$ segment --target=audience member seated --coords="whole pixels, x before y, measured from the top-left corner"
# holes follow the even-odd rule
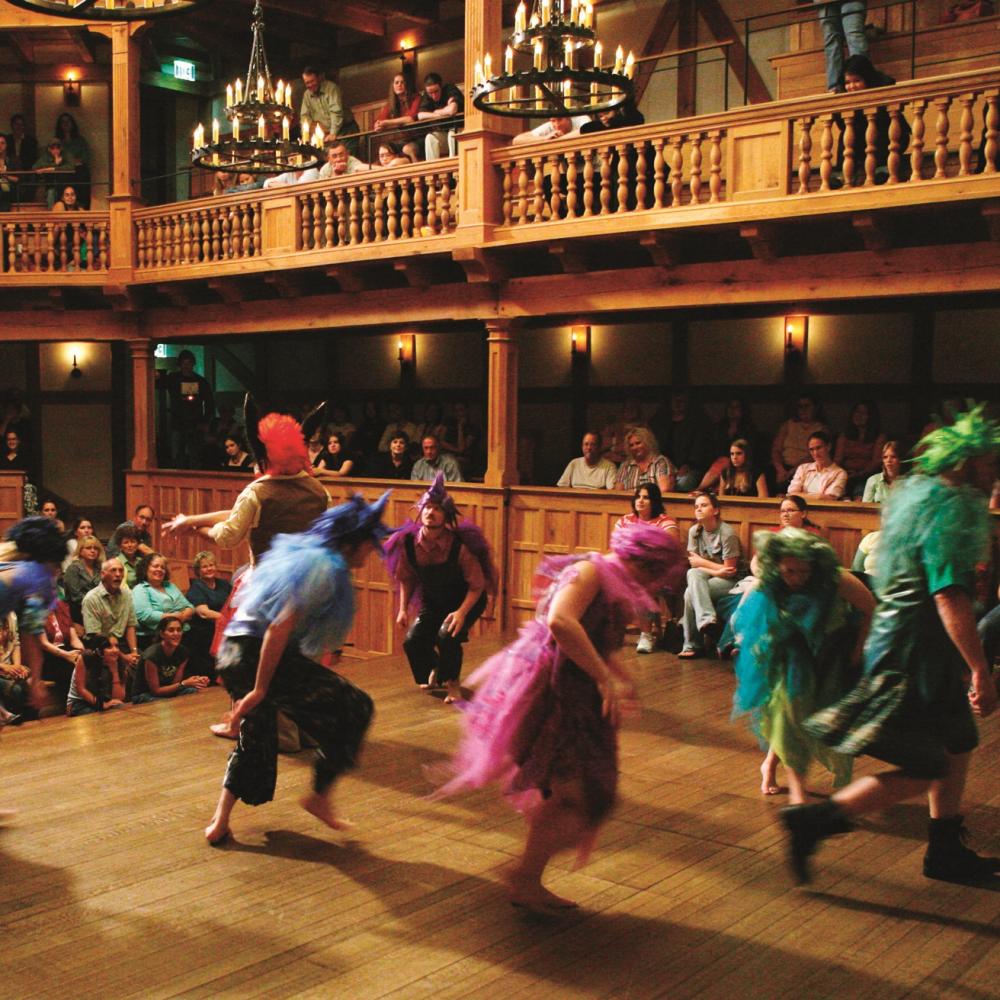
[[[191,604],[170,580],[169,568],[165,557],[158,553],[153,553],[140,561],[137,573],[138,582],[132,593],[137,623],[137,638],[140,650],[146,648],[154,639],[160,621],[166,615],[174,615],[179,618],[186,633],[196,612]]]
[[[25,115],[16,112],[10,119],[10,133],[5,136],[12,169],[31,170],[38,159],[38,143],[36,137],[28,130]]]
[[[314,125],[319,124],[325,136],[336,136],[342,127],[344,120],[344,110],[340,88],[336,83],[325,78],[323,71],[312,65],[307,65],[302,72],[302,79],[305,88],[299,114],[299,120]]]
[[[11,724],[17,724],[24,720],[26,715],[32,718],[36,717],[31,705],[30,692],[30,671],[22,664],[18,621],[15,613],[11,612],[0,619],[0,727]]]
[[[59,521],[59,513],[57,504],[54,500],[48,499],[43,501],[40,507],[40,515],[54,521]]]
[[[140,556],[149,555],[153,550],[150,530],[155,515],[152,507],[147,504],[139,504],[135,510],[132,520],[125,522],[118,526],[109,540],[107,547],[108,556],[115,556],[119,553],[118,538],[119,533],[127,526],[134,527],[137,533],[138,549]]]
[[[226,471],[253,471],[253,459],[246,450],[242,438],[227,436],[224,440],[224,449],[226,458],[222,468]]]
[[[91,202],[90,189],[90,169],[91,155],[88,142],[81,134],[75,118],[66,111],[57,117],[54,135],[61,142],[64,156],[74,169],[74,181],[77,188],[78,201],[83,210],[89,210]]]
[[[89,536],[79,542],[76,553],[65,572],[63,582],[66,598],[72,621],[83,624],[82,606],[85,596],[101,584],[102,576],[102,566],[106,558],[104,548],[100,541],[94,536]]]
[[[408,454],[410,441],[404,431],[397,431],[390,440],[388,453],[379,452],[374,455],[370,467],[365,471],[374,477],[386,479],[407,480],[411,478],[413,463]]]
[[[452,417],[445,422],[441,442],[443,449],[454,455],[466,479],[484,471],[485,457],[482,447],[483,437],[482,430],[470,420],[468,403],[457,401],[452,405]]]
[[[109,640],[100,636],[88,636],[85,652],[77,659],[67,697],[66,711],[69,716],[74,717],[122,707],[125,703],[125,686],[120,670],[118,650]]]
[[[621,104],[614,108],[599,112],[591,119],[587,120],[579,128],[580,134],[593,134],[614,129],[645,124],[645,118],[635,105],[634,101],[630,96]]]
[[[877,548],[880,532],[876,530],[865,534],[861,540],[853,559],[851,569],[866,585],[870,590],[874,590],[874,583],[877,566]]]
[[[881,471],[870,477],[865,484],[862,500],[866,502],[883,503],[888,499],[890,492],[902,476],[902,461],[903,449],[900,442],[896,440],[889,440],[883,445],[881,460]]]
[[[266,177],[263,175],[257,175],[250,173],[241,173],[236,176],[236,183],[230,188],[228,193],[243,193],[263,188]]]
[[[779,524],[771,530],[776,531],[791,527],[807,531],[823,538],[823,532],[808,516],[808,502],[800,495],[788,495],[780,500],[778,514]]]
[[[711,459],[710,431],[704,413],[692,406],[689,395],[681,390],[671,393],[669,418],[661,410],[650,421],[651,428],[665,454],[669,456],[676,468],[676,490],[686,492],[696,488]]]
[[[670,460],[659,452],[659,446],[653,433],[647,427],[635,427],[626,435],[626,445],[631,456],[619,466],[616,478],[616,489],[633,491],[640,485],[647,482],[656,482],[662,493],[673,492],[676,484],[676,472]]]
[[[649,426],[643,417],[641,407],[638,401],[630,398],[625,400],[619,415],[611,417],[601,432],[603,452],[603,456],[618,466],[629,457],[626,441],[627,433],[636,426]]]
[[[687,659],[697,657],[713,650],[723,630],[725,622],[717,606],[722,598],[730,593],[745,574],[741,544],[735,529],[721,519],[721,510],[715,495],[708,493],[698,493],[694,499],[694,525],[689,529],[687,546],[690,565],[684,599],[683,621],[684,643],[678,657]]]
[[[896,81],[891,77],[876,70],[866,55],[852,55],[844,65],[843,90],[854,92],[894,85]],[[884,183],[888,178],[888,161],[890,142],[891,117],[887,107],[879,106],[876,111],[874,149],[876,183]],[[854,162],[853,183],[858,186],[865,183],[868,140],[868,121],[864,109],[854,110],[850,123],[853,131],[853,143],[851,147]],[[905,153],[910,141],[911,130],[901,112],[898,119],[900,128],[899,143],[899,180],[907,180],[910,174],[910,165]],[[843,173],[848,138],[847,125],[839,114],[834,117],[840,128],[836,161],[837,169],[834,179],[841,182],[845,180]]]
[[[463,476],[456,460],[450,455],[441,453],[439,439],[432,435],[427,435],[421,439],[422,457],[414,463],[410,478],[414,481],[432,481],[439,471],[443,472],[446,481],[455,482],[463,482]]]
[[[381,133],[391,129],[396,129],[411,125],[417,121],[422,96],[412,89],[406,74],[399,72],[394,75],[390,84],[388,100],[377,116],[374,123],[374,131]],[[419,152],[416,141],[405,138],[405,133],[396,133],[385,137],[389,144],[402,144],[402,151],[409,160],[415,162],[419,159]],[[379,150],[381,166],[394,165],[381,161],[381,145]]]
[[[587,116],[563,117],[556,116],[550,118],[533,128],[516,135],[510,140],[513,145],[571,137],[579,134],[583,126],[587,125],[590,120]]]
[[[120,675],[125,679],[134,672],[138,659],[136,629],[137,625],[131,591],[123,588],[124,570],[117,558],[109,558],[102,565],[101,584],[85,596],[83,603],[83,625],[85,637],[100,636],[108,640],[114,646],[119,662]]]
[[[19,177],[13,171],[17,169],[12,155],[8,147],[8,137],[0,134],[0,212],[10,211],[16,190],[16,186],[19,182]]]
[[[364,163],[351,154],[345,141],[339,138],[325,140],[325,151],[326,161],[319,171],[318,175],[319,179],[329,179],[372,170],[371,165]]]
[[[262,189],[270,189],[301,184],[309,183],[320,179],[320,168],[313,167],[305,170],[295,170],[268,177],[262,185]]]
[[[130,589],[134,588],[138,581],[138,565],[143,557],[139,551],[139,532],[131,522],[124,522],[115,531],[113,538],[117,552],[116,558],[121,563],[125,573],[124,585]]]
[[[77,626],[72,622],[66,601],[58,600],[46,619],[44,631],[39,637],[43,652],[42,679],[55,685],[56,704],[65,705],[73,672],[84,648]]]
[[[382,416],[379,400],[372,398],[367,398],[362,405],[362,416],[354,435],[352,443],[358,453],[367,461],[374,458],[379,449],[379,445],[385,426],[385,421]]]
[[[315,469],[325,465],[325,461],[328,456],[321,429],[317,428],[315,433],[311,434],[307,442],[307,455],[311,466]]]
[[[680,537],[677,522],[665,512],[662,496],[656,483],[650,482],[637,487],[632,499],[632,513],[624,515],[617,521],[615,527],[619,528],[640,522],[660,528],[676,537]],[[649,614],[638,639],[636,650],[639,654],[653,653],[658,636],[662,633],[662,609],[665,601],[660,597],[661,612]]]
[[[202,551],[196,555],[192,565],[192,578],[185,597],[194,608],[196,614],[191,620],[187,643],[191,652],[193,669],[204,670],[210,673],[214,668],[214,659],[211,652],[215,629],[223,608],[232,591],[231,583],[218,575],[215,556],[210,551]]]
[[[750,441],[738,437],[730,446],[729,457],[727,465],[720,475],[719,496],[769,497],[766,476],[757,467],[754,461]]]
[[[558,487],[591,490],[610,490],[615,488],[616,474],[617,470],[613,463],[601,457],[602,447],[601,437],[597,432],[589,431],[584,434],[581,447],[583,455],[570,461],[557,483]]]
[[[325,426],[326,435],[337,433],[341,434],[344,445],[353,446],[353,438],[356,432],[356,426],[351,420],[348,408],[341,404],[333,404],[330,408],[330,420]]]
[[[0,467],[1,471],[28,471],[27,456],[21,451],[21,443],[19,435],[14,430],[7,430],[5,437],[5,443],[6,447]]]
[[[439,402],[433,400],[424,404],[423,420],[417,425],[418,429],[416,439],[421,440],[426,436],[435,436],[442,442],[442,448],[446,433],[443,408]],[[450,451],[452,449],[444,449]]]
[[[771,455],[775,478],[775,485],[779,491],[788,484],[797,467],[811,459],[808,447],[809,438],[817,431],[829,431],[815,397],[804,392],[792,401],[788,417],[780,426],[772,444]]]
[[[94,535],[93,521],[86,517],[79,517],[73,524],[67,544],[67,556],[66,560],[63,564],[63,572],[68,567],[73,558],[76,554],[79,543],[83,538],[89,537]]]
[[[830,437],[826,431],[817,431],[808,439],[808,449],[813,461],[798,466],[787,491],[790,495],[801,495],[810,500],[821,501],[840,500],[844,498],[847,484],[847,472],[831,460],[830,451]]]
[[[209,677],[200,675],[185,676],[189,661],[189,651],[181,642],[184,627],[178,617],[166,614],[161,620],[157,629],[157,640],[142,652],[142,669],[137,670],[133,682],[131,697],[132,704],[140,704],[197,692],[209,686]]]
[[[444,84],[441,75],[431,72],[424,79],[425,88],[421,98],[417,116],[419,121],[430,123],[439,120],[452,118],[462,113],[464,106],[464,96],[455,84]],[[430,160],[457,155],[456,125],[452,124],[448,127],[429,132],[425,137],[425,159]]]
[[[383,167],[406,166],[417,161],[404,153],[404,148],[397,143],[387,140],[383,140],[379,143],[377,154],[379,166]]]
[[[389,444],[392,437],[400,431],[405,433],[409,441],[413,442],[417,440],[419,434],[419,430],[416,424],[405,419],[402,405],[395,403],[388,403],[388,419],[384,426],[377,450],[384,453],[389,451]]]
[[[322,477],[342,477],[351,475],[354,465],[354,461],[347,451],[345,435],[340,432],[334,432],[329,435],[325,455],[315,467]]]
[[[838,437],[833,461],[848,472],[847,495],[849,499],[861,499],[869,477],[880,470],[882,453],[886,438],[881,430],[879,409],[874,402],[862,401],[852,407],[848,428]]]
[[[43,173],[60,173],[61,177],[56,181],[46,185],[46,205],[48,209],[52,209],[64,186],[66,177],[75,174],[75,170],[71,161],[67,158],[61,140],[53,139],[48,144],[45,151],[39,158],[33,167],[36,172]]]
[[[76,212],[82,210],[75,187],[70,185],[63,188],[59,197],[52,206],[52,211],[57,212]]]

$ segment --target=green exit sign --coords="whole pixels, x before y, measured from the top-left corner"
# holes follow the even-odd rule
[[[192,82],[196,82],[196,70],[195,63],[187,60],[179,59],[173,60],[173,75],[175,79]]]

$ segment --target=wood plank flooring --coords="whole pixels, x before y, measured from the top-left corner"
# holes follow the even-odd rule
[[[824,845],[811,891],[791,887],[774,813],[781,802],[758,795],[760,754],[743,724],[729,721],[732,674],[726,663],[629,654],[641,685],[644,714],[628,724],[622,739],[622,800],[588,866],[575,872],[568,856],[550,871],[550,887],[581,902],[581,909],[557,920],[526,917],[506,904],[499,877],[521,846],[522,822],[493,791],[430,804],[423,766],[445,760],[457,740],[459,713],[413,688],[401,657],[348,663],[342,671],[373,694],[378,711],[360,769],[340,783],[338,805],[358,826],[349,836],[328,832],[296,805],[308,778],[308,754],[281,758],[277,801],[256,809],[238,806],[233,818],[236,842],[218,851],[205,846],[200,831],[212,813],[229,745],[206,732],[226,701],[220,688],[173,702],[76,719],[50,719],[3,733],[0,805],[20,810],[0,834],[0,996],[10,998],[392,998],[396,1000],[526,1000],[530,998],[940,998],[984,1000],[1000,995],[1000,892],[935,883],[921,877],[926,808],[916,801],[866,821],[860,831]],[[999,721],[985,722],[970,781],[968,819],[976,847],[1000,854]],[[499,645],[481,640],[468,649],[469,668]]]

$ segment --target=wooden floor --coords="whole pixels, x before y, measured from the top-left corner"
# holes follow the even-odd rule
[[[343,671],[373,694],[378,712],[360,770],[342,781],[338,802],[358,826],[350,837],[327,832],[295,805],[309,775],[306,755],[282,758],[276,802],[234,812],[235,843],[218,851],[206,847],[200,832],[212,811],[229,746],[205,729],[224,705],[223,691],[93,717],[47,720],[3,733],[1,803],[21,812],[0,834],[0,997],[156,997],[483,998],[875,998],[997,998],[1000,985],[1000,893],[930,882],[919,874],[926,819],[919,803],[900,807],[822,848],[819,876],[811,892],[792,888],[785,872],[773,801],[759,797],[758,752],[742,724],[730,723],[731,672],[726,664],[653,655],[635,659],[645,710],[622,736],[622,801],[588,867],[575,873],[568,857],[551,871],[550,887],[581,901],[581,910],[559,919],[528,918],[505,903],[499,876],[521,845],[522,823],[495,794],[483,792],[445,803],[428,803],[422,765],[443,760],[455,743],[459,713],[414,690],[398,657],[348,665]],[[1000,852],[1000,789],[996,780],[1000,724],[990,719],[971,777],[969,820],[978,847]],[[472,646],[467,663],[476,663],[493,645]]]

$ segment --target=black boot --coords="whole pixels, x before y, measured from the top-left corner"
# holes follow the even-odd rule
[[[924,857],[923,872],[926,877],[949,882],[961,883],[980,882],[993,877],[1000,869],[1000,858],[980,856],[966,845],[968,834],[961,815],[942,819],[930,819],[928,827],[928,848]]]
[[[830,800],[814,805],[791,806],[780,810],[779,815],[789,835],[788,846],[788,861],[798,885],[808,883],[811,878],[808,861],[820,841],[834,835],[848,832],[853,829],[853,825],[835,801]]]

